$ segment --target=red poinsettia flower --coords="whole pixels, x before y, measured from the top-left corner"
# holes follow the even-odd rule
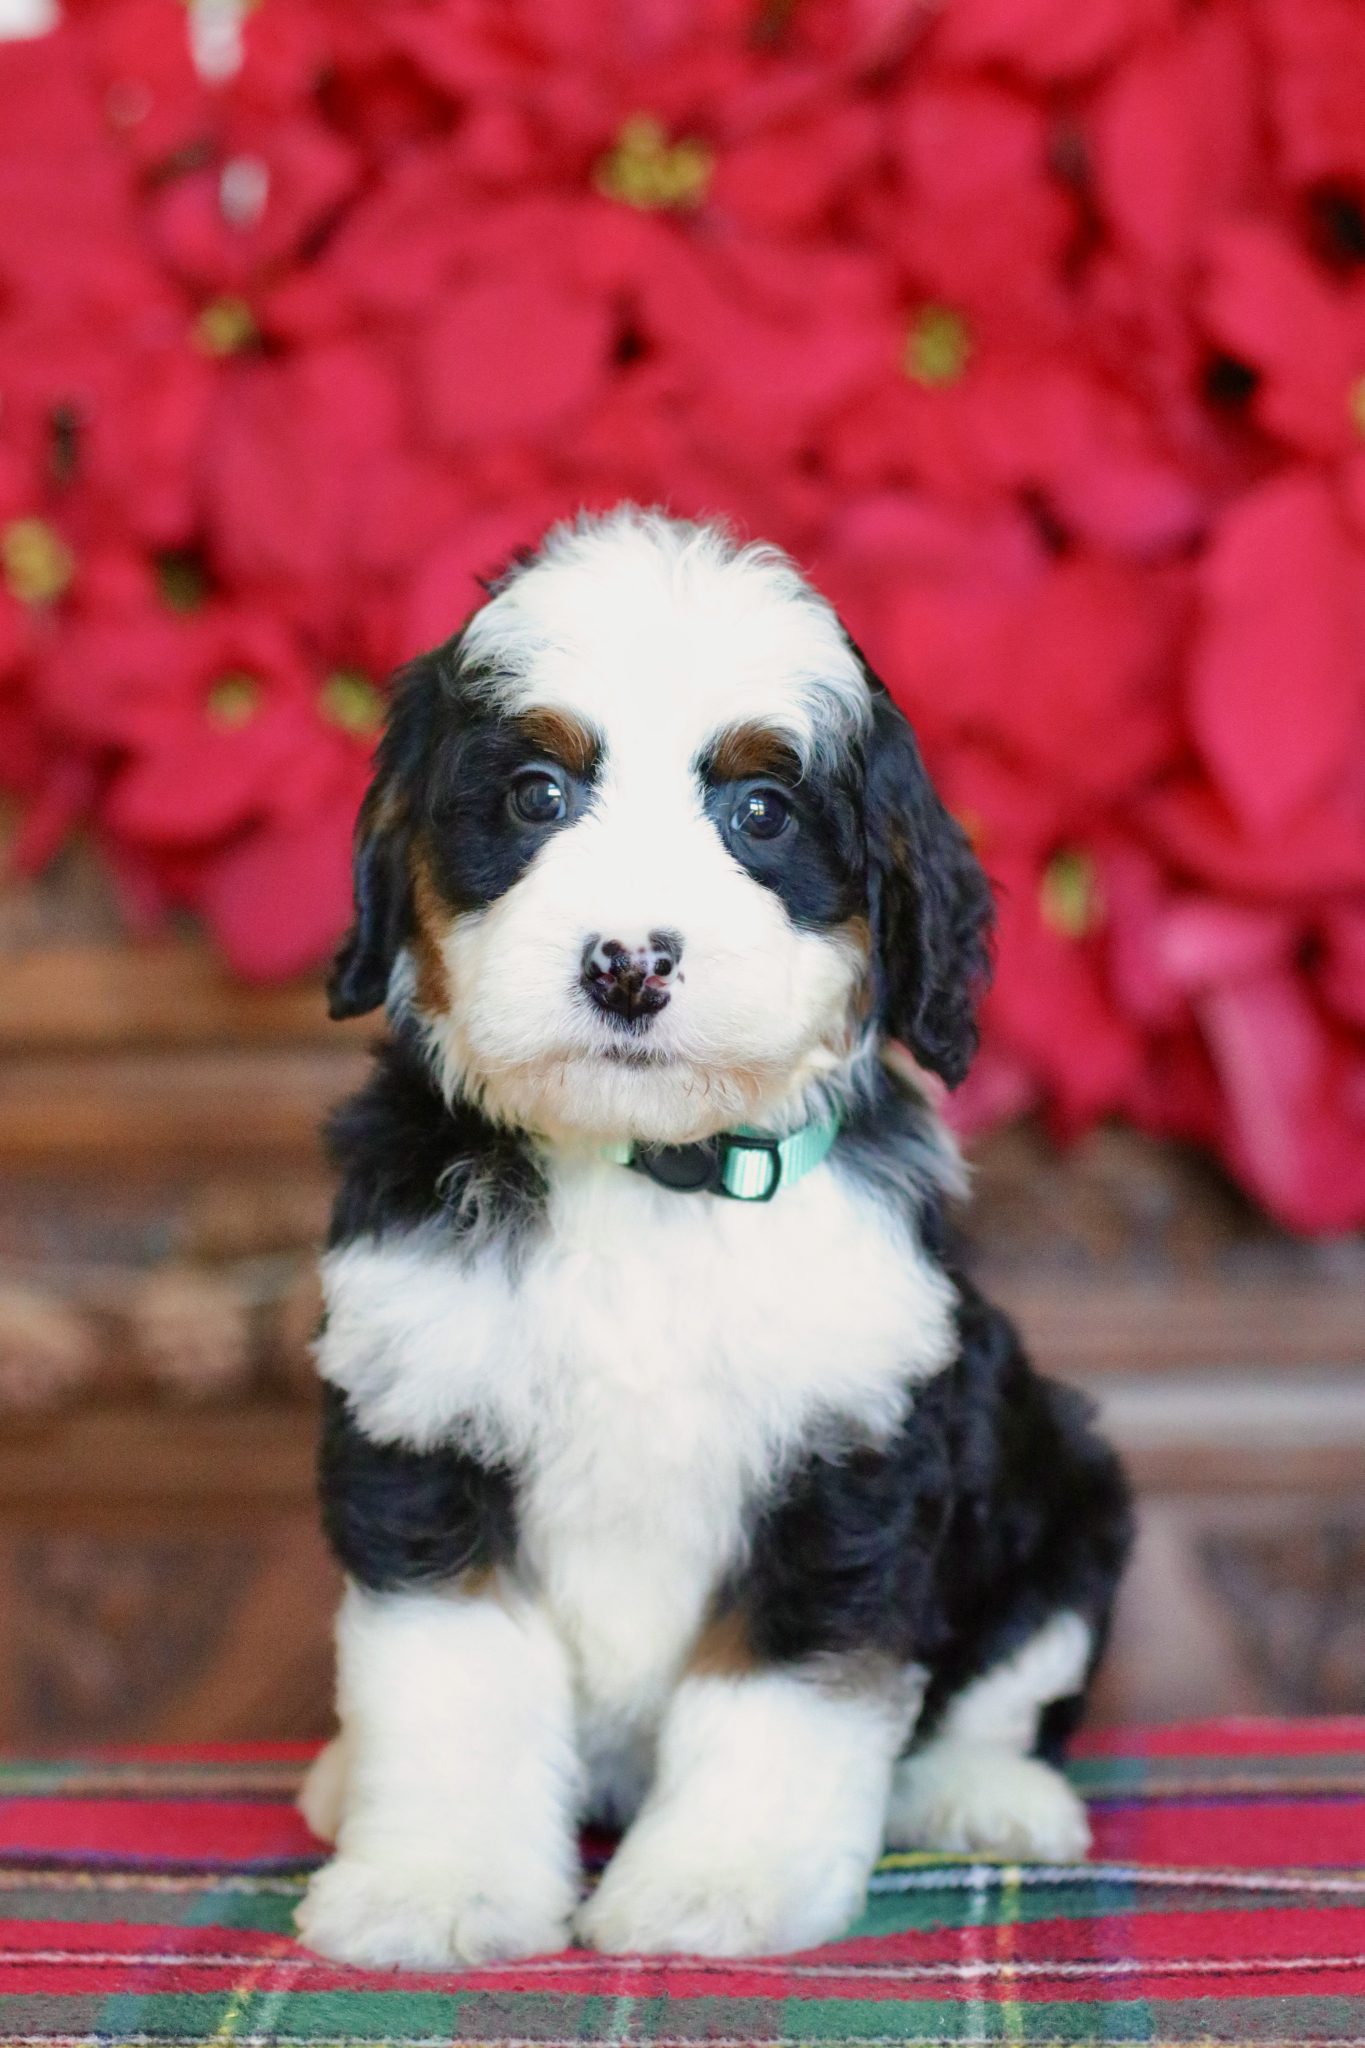
[[[329,728],[319,699],[322,688],[300,645],[265,613],[211,603],[181,616],[168,609],[133,567],[104,564],[100,588],[80,594],[60,647],[45,665],[38,700],[64,731],[98,745],[112,771],[101,813],[108,828],[142,844],[171,847],[201,845],[269,814],[308,809],[328,773],[328,729],[336,730],[335,746],[350,745],[341,727]]]
[[[1066,260],[1083,224],[1078,194],[1058,171],[1064,143],[1057,120],[1034,97],[978,76],[914,70],[888,111],[892,181],[862,194],[870,230],[904,268],[920,301],[954,309],[969,322],[985,316],[1010,326],[1021,340],[1040,345],[1066,334],[1071,304]]]
[[[1209,330],[1224,348],[1253,372],[1258,382],[1251,402],[1256,419],[1272,434],[1309,457],[1359,456],[1365,443],[1365,283],[1335,282],[1278,229],[1262,222],[1240,222],[1225,228],[1212,239],[1204,307]]]
[[[407,449],[401,387],[390,361],[377,350],[350,341],[299,351],[281,359],[243,358],[219,388],[203,451],[207,537],[214,571],[230,585],[325,628],[347,602],[358,554],[380,547],[371,492],[376,489],[404,517],[403,490],[394,486]],[[429,506],[441,496],[429,472],[413,468],[412,484]]]
[[[168,610],[129,563],[112,558],[96,566],[59,653],[47,666],[38,701],[55,729],[98,749],[105,779],[97,814],[99,828],[137,856],[127,870],[148,909],[161,900],[196,902],[209,918],[235,967],[256,977],[295,971],[324,957],[345,922],[348,841],[383,712],[383,694],[371,673],[335,666],[264,613],[210,603],[181,616]],[[379,633],[370,642],[383,659],[389,653]],[[259,885],[278,861],[273,888]]]
[[[908,320],[898,373],[857,398],[832,421],[827,442],[830,465],[844,488],[914,483],[949,503],[984,509],[1005,493],[1031,502],[1067,537],[1141,557],[1168,552],[1197,536],[1207,516],[1207,498],[1199,480],[1181,468],[1136,404],[1102,376],[1051,352],[1020,352],[1003,336],[967,322],[953,310],[930,304],[917,309]]]
[[[1151,551],[1160,552],[1203,540],[1219,508],[1265,476],[1265,449],[1248,429],[1244,401],[1254,379],[1244,366],[1223,358],[1195,317],[1194,295],[1179,287],[1170,271],[1107,242],[1089,260],[1080,289],[1078,321],[1092,375],[1105,389],[1118,391],[1146,446],[1159,452],[1160,467],[1148,476],[1165,478],[1165,490],[1150,500],[1154,514],[1166,503],[1166,517],[1150,519]]]
[[[1063,843],[1040,855],[1004,848],[984,854],[997,894],[996,977],[984,1011],[990,1040],[1023,1062],[1038,1079],[1058,1129],[1071,1135],[1121,1106],[1142,1064],[1142,1033],[1114,1001],[1106,969],[1102,908],[1094,858],[1081,844]]]
[[[196,163],[167,178],[150,213],[149,224],[169,265],[207,298],[228,291],[248,294],[261,288],[338,209],[354,186],[360,170],[355,152],[321,120],[298,117],[224,120],[205,163]]]
[[[999,515],[981,521],[947,520],[940,509],[896,498],[866,500],[837,523],[819,560],[820,572],[875,661],[887,663],[887,680],[934,748],[941,739],[986,742],[1039,790],[1065,805],[1075,799],[1101,802],[1141,783],[1166,759],[1176,731],[1172,665],[1188,610],[1187,581],[1178,571],[1157,579],[1098,559],[1051,560],[1024,518]]]

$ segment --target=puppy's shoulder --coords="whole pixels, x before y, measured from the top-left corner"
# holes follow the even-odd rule
[[[401,1022],[391,1038],[375,1046],[372,1070],[365,1084],[332,1115],[326,1133],[329,1155],[340,1177],[327,1246],[331,1251],[361,1238],[379,1238],[443,1222],[462,1236],[518,1235],[528,1229],[544,1205],[545,1183],[532,1147],[519,1134],[496,1126],[466,1101],[448,1102],[437,1083],[414,1026]]]
[[[837,1170],[904,1226],[926,1256],[939,1264],[946,1261],[949,1243],[947,1204],[966,1195],[968,1177],[954,1138],[925,1089],[883,1056],[858,1061],[839,1102],[841,1129],[832,1158]]]

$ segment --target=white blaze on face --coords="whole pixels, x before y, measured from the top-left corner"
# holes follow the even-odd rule
[[[492,1113],[554,1136],[625,1137],[680,1143],[786,1101],[842,1050],[852,993],[866,965],[860,944],[847,933],[798,930],[777,894],[744,871],[705,813],[696,762],[720,732],[753,723],[779,731],[805,762],[843,744],[867,714],[866,687],[832,610],[772,551],[732,552],[720,536],[637,513],[553,534],[542,557],[488,604],[465,635],[465,656],[495,672],[499,705],[515,713],[546,707],[566,712],[600,736],[603,756],[588,814],[550,837],[517,884],[484,911],[456,919],[444,942],[451,1015],[431,1025],[450,1082],[476,1093]],[[642,946],[652,931],[677,932],[683,948],[669,1003],[640,1036],[624,1035],[586,1001],[579,982],[584,943],[594,935]]]

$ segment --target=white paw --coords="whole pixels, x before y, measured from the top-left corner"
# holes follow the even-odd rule
[[[314,1875],[295,1914],[299,1937],[308,1947],[333,1959],[363,1967],[437,1969],[559,1951],[567,1945],[572,1898],[563,1879],[522,1871],[515,1881],[474,1878],[440,1861],[369,1862],[341,1854]]]
[[[297,1806],[311,1832],[321,1840],[332,1843],[336,1839],[344,1809],[346,1782],[346,1762],[344,1738],[338,1735],[321,1750],[308,1768],[297,1795]]]
[[[888,1815],[887,1839],[890,1846],[989,1855],[1049,1863],[1082,1860],[1090,1847],[1090,1830],[1082,1801],[1058,1771],[1036,1759],[989,1745],[947,1741],[929,1745],[896,1766]]]
[[[790,1856],[786,1843],[755,1841],[737,1853],[734,1845],[649,1840],[647,1828],[627,1838],[577,1917],[576,1932],[583,1942],[607,1953],[685,1953],[724,1956],[775,1954],[816,1945],[841,1934],[863,1906],[869,1872],[867,1857],[835,1847],[825,1857]]]

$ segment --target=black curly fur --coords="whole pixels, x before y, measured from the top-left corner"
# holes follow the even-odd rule
[[[918,1390],[906,1422],[889,1444],[828,1449],[802,1463],[756,1522],[745,1564],[723,1593],[716,1614],[737,1616],[748,1648],[760,1662],[797,1663],[816,1657],[874,1653],[898,1666],[915,1660],[931,1672],[917,1733],[931,1736],[947,1702],[970,1681],[995,1666],[1061,1609],[1079,1613],[1092,1630],[1092,1671],[1102,1649],[1115,1590],[1133,1536],[1129,1493],[1117,1457],[1093,1430],[1090,1406],[1076,1391],[1043,1378],[1030,1367],[1009,1320],[957,1274],[959,1350],[952,1363]],[[1040,1741],[1054,1750],[1065,1731],[1065,1702],[1040,1728]]]
[[[880,1009],[886,1032],[908,1044],[921,1064],[954,1086],[964,1078],[978,1045],[976,1009],[990,975],[991,893],[964,830],[944,807],[928,776],[910,726],[864,663],[873,698],[872,738],[868,750],[865,799],[868,852],[868,895],[880,972]]]
[[[373,1591],[440,1583],[509,1563],[516,1552],[516,1524],[512,1481],[506,1472],[450,1446],[427,1452],[371,1441],[356,1424],[343,1393],[325,1383],[318,1467],[324,1529],[335,1556],[352,1579]]]

